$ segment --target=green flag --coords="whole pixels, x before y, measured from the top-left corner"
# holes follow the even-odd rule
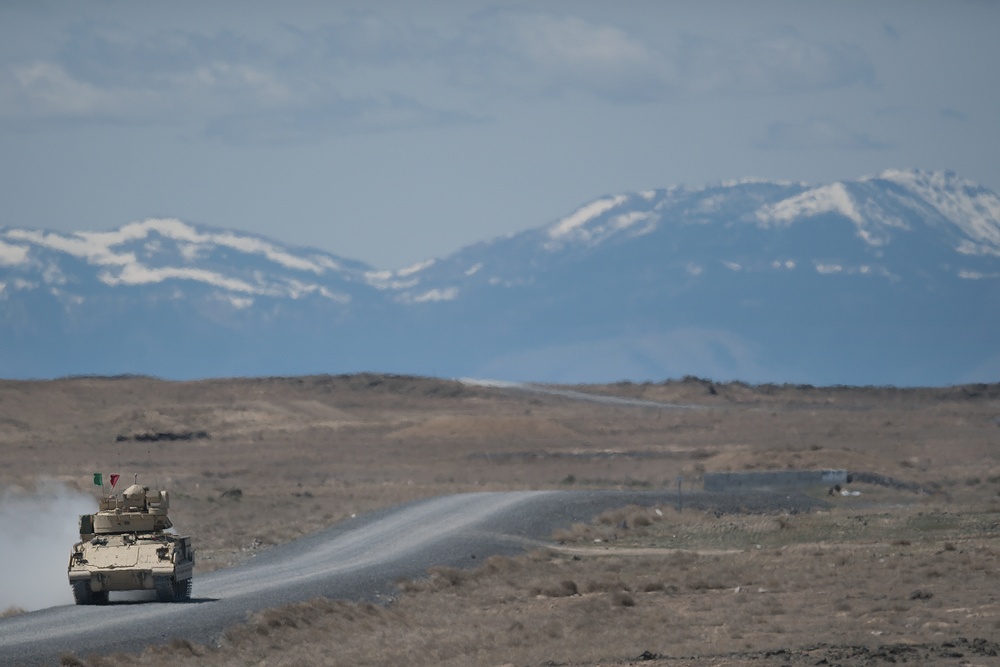
[[[103,486],[103,482],[102,473],[93,473],[93,481],[95,486]]]

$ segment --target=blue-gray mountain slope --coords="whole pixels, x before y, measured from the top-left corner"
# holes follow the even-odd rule
[[[45,377],[84,373],[146,373],[170,378],[374,371],[560,382],[661,379],[689,374],[722,379],[829,384],[946,384],[997,379],[1000,369],[1000,205],[998,195],[948,172],[888,171],[879,176],[823,185],[745,181],[692,189],[678,187],[599,198],[551,224],[467,247],[450,256],[398,271],[384,271],[312,249],[290,248],[272,240],[170,220],[146,220],[109,232],[54,233],[7,228],[0,231],[0,376]]]

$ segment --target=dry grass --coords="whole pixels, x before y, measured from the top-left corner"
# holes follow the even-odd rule
[[[401,583],[399,599],[388,608],[319,599],[265,612],[228,631],[222,647],[202,647],[180,639],[137,656],[65,656],[64,665],[249,664],[627,664],[632,661],[713,655],[715,664],[744,664],[772,651],[784,664],[853,663],[901,656],[895,646],[923,646],[929,663],[946,653],[988,651],[990,646],[947,648],[954,639],[1000,636],[997,595],[1000,464],[995,455],[1000,433],[999,387],[911,390],[710,385],[698,380],[646,385],[625,384],[582,389],[704,406],[693,411],[599,405],[424,379],[361,375],[345,377],[246,379],[172,383],[143,378],[83,378],[46,382],[0,382],[0,445],[5,453],[0,482],[7,489],[53,478],[86,492],[96,461],[104,471],[140,472],[140,482],[171,488],[173,523],[197,540],[201,572],[239,562],[258,549],[318,530],[353,514],[421,497],[461,491],[602,486],[672,488],[678,474],[695,487],[703,471],[833,467],[875,471],[941,490],[925,497],[865,485],[861,498],[835,498],[832,512],[789,516],[726,515],[627,508],[557,533],[558,547],[516,559],[492,558],[474,573],[440,568],[421,580]],[[135,441],[136,433],[207,433],[191,440]]]
[[[220,647],[210,648],[179,641],[135,655],[92,659],[86,665],[219,665],[272,664],[415,665],[521,664],[624,665],[646,652],[669,664],[698,655],[700,664],[736,664],[734,654],[751,662],[768,652],[781,650],[817,661],[815,647],[818,642],[872,652],[884,646],[903,645],[943,649],[957,637],[990,638],[1000,633],[1000,612],[995,585],[1000,566],[1000,537],[992,527],[1000,514],[958,509],[893,513],[840,510],[795,518],[787,527],[764,531],[789,534],[785,545],[766,547],[751,542],[760,535],[759,517],[732,517],[627,508],[579,529],[577,541],[515,558],[494,556],[474,571],[434,567],[423,580],[400,582],[400,598],[389,607],[317,599],[255,614],[247,623],[230,629]],[[591,537],[622,516],[649,519],[640,536],[625,527],[617,544],[594,543]],[[866,525],[911,536],[907,541],[881,539],[880,530],[861,531],[846,541],[835,537],[845,526]],[[690,537],[691,549],[664,549],[658,545],[680,533]],[[723,551],[716,548],[720,533],[748,545]]]

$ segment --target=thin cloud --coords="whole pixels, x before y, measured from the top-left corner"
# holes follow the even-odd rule
[[[591,24],[577,17],[556,17],[541,15],[515,18],[498,35],[509,50],[506,57],[501,60],[534,78],[540,89],[558,92],[575,89],[583,90],[604,98],[628,97],[641,98],[656,98],[669,91],[674,74],[663,55],[615,26]]]
[[[141,31],[111,24],[96,24],[89,22],[75,26],[54,58],[75,76],[99,86],[125,86],[154,89],[170,89],[187,74],[213,62],[261,66],[274,59],[278,45],[272,41],[266,41],[227,31],[206,34],[176,28]]]
[[[57,62],[33,61],[10,65],[0,70],[0,120],[37,120],[95,118],[119,118],[133,114],[137,108],[144,106],[147,100],[146,95],[137,90],[105,88],[74,77]]]
[[[415,100],[399,96],[343,98],[326,105],[309,105],[277,111],[273,110],[253,110],[222,115],[210,119],[205,125],[203,136],[226,143],[248,145],[278,145],[309,142],[319,136],[366,134],[434,127],[481,123],[482,119],[470,114],[427,107]]]
[[[314,139],[317,135],[377,131],[476,121],[472,116],[430,106],[399,92],[377,93],[353,90],[343,71],[346,59],[331,47],[330,40],[353,31],[343,25],[306,32],[285,29],[271,41],[252,39],[226,32],[208,36],[180,30],[167,30],[148,35],[98,27],[77,28],[54,60],[12,64],[0,69],[0,119],[33,127],[50,123],[123,122],[140,125],[194,125],[205,136],[233,142],[268,143]],[[380,52],[374,36],[363,49],[360,37],[346,46],[355,55]],[[370,17],[363,17],[369,33],[377,33]],[[384,31],[382,37],[390,41],[397,33]]]
[[[453,59],[452,81],[458,86],[512,91],[518,94],[586,94],[618,102],[672,100],[680,96],[705,96],[793,94],[858,85],[873,86],[877,77],[868,55],[852,45],[809,40],[786,27],[736,43],[694,33],[672,34],[668,33],[654,44],[615,25],[589,22],[578,17],[504,11],[481,15],[470,21],[456,47],[459,56]]]
[[[867,133],[855,131],[837,122],[826,119],[818,119],[801,122],[774,122],[767,127],[765,137],[757,144],[758,148],[773,150],[807,151],[818,150],[887,150],[892,145],[873,138]]]
[[[590,21],[575,15],[500,10],[470,15],[447,29],[372,11],[349,11],[321,25],[304,27],[281,24],[267,33],[250,36],[227,31],[204,34],[193,30],[163,29],[143,32],[89,22],[76,26],[52,58],[0,65],[0,119],[9,123],[98,122],[194,126],[207,136],[234,141],[282,142],[338,133],[371,132],[477,121],[473,110],[495,95],[529,103],[533,98],[584,95],[616,103],[668,101],[685,97],[790,94],[873,83],[876,77],[866,55],[850,45],[807,40],[788,27],[738,43],[698,35],[666,33],[656,42],[614,23]]]
[[[964,121],[968,120],[968,115],[954,108],[949,107],[941,110],[941,116],[946,119],[954,121]]]
[[[712,38],[689,34],[684,35],[677,51],[678,68],[685,82],[684,87],[693,93],[749,95],[794,94],[859,85],[871,86],[875,81],[874,68],[867,56],[858,49],[842,44],[833,44],[805,39],[791,28],[784,28],[764,36],[758,36],[740,43],[729,43]]]
[[[348,11],[340,18],[313,28],[307,29],[286,25],[286,29],[299,40],[296,47],[300,52],[296,57],[303,57],[302,51],[308,51],[306,58],[344,67],[367,66],[382,66],[404,63],[424,62],[444,57],[451,40],[434,27],[424,26],[400,16],[367,10],[363,11]]]
[[[504,10],[484,13],[470,18],[459,36],[449,48],[449,57],[439,64],[447,68],[448,79],[456,88],[493,95],[522,97],[584,94],[614,101],[652,100],[672,95],[675,76],[669,60],[658,50],[618,26],[594,23],[572,15],[562,16]]]

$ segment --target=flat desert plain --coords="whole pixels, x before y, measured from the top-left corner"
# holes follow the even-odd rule
[[[763,665],[1000,664],[1000,384],[913,389],[718,384],[695,378],[657,383],[548,388],[543,392],[426,378],[360,374],[171,382],[142,377],[86,377],[34,382],[0,381],[0,480],[6,497],[31,494],[53,485],[96,497],[91,473],[120,471],[124,479],[171,490],[171,517],[176,527],[196,540],[200,573],[234,565],[258,552],[366,512],[423,497],[471,491],[586,488],[675,489],[699,489],[705,472],[838,469],[874,473],[900,485],[849,483],[846,496],[823,488],[806,489],[829,506],[811,513],[721,513],[674,507],[623,508],[556,532],[549,547],[517,557],[491,557],[472,570],[436,568],[416,580],[399,582],[397,598],[388,605],[317,599],[256,614],[206,647],[179,638],[136,655],[64,655],[63,665],[669,665]],[[578,394],[619,397],[625,401],[584,400]]]

